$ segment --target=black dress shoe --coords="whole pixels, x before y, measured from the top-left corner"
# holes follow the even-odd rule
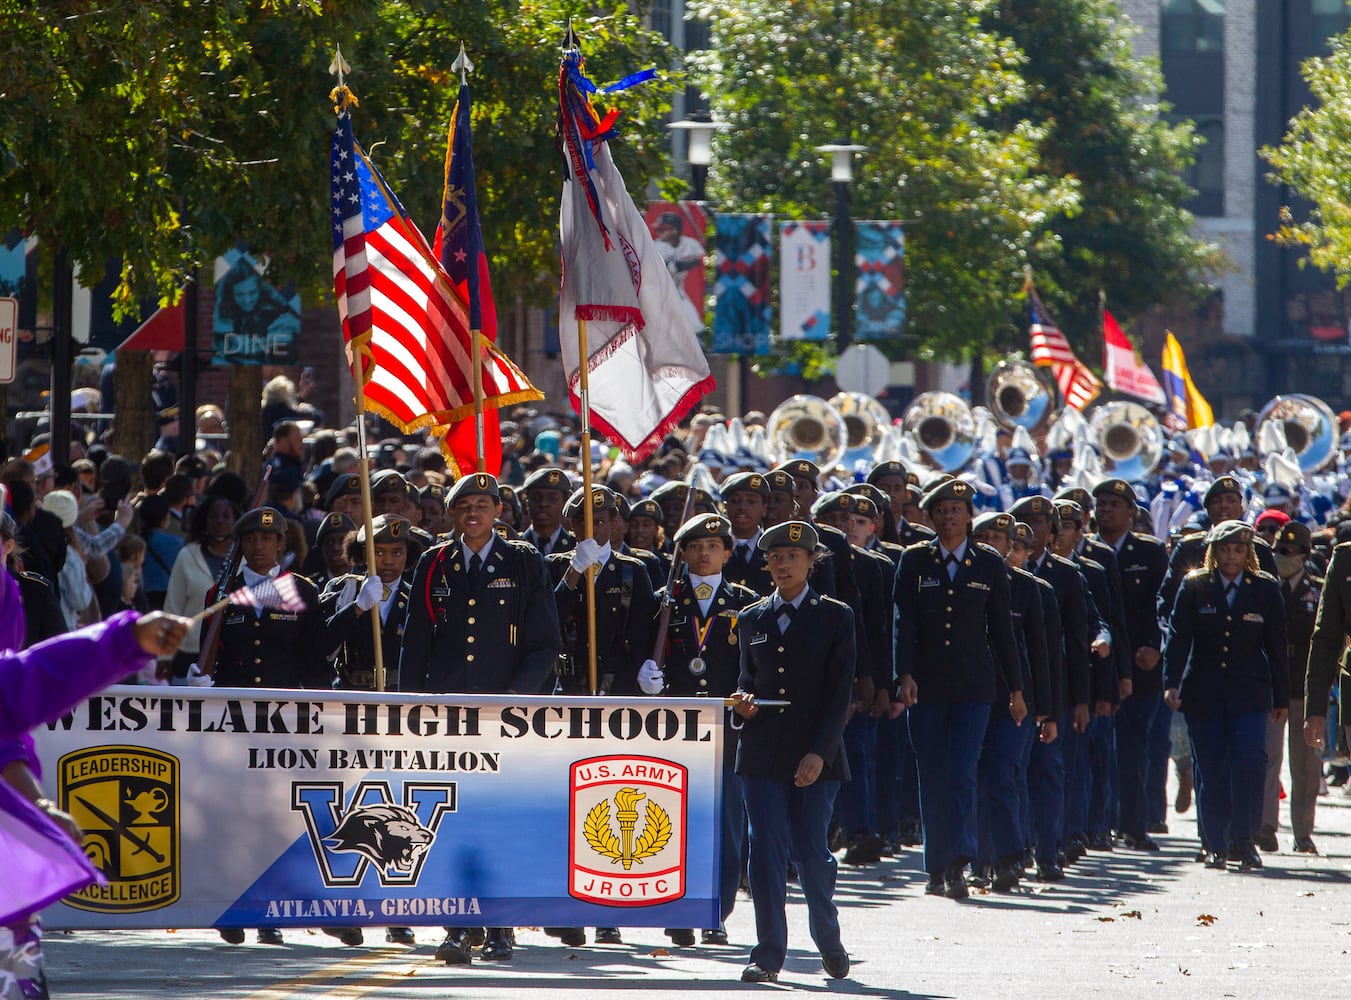
[[[1252,842],[1245,842],[1238,845],[1239,863],[1238,871],[1244,872],[1262,869],[1263,863],[1261,858]]]
[[[435,959],[449,965],[470,965],[472,961],[466,930],[462,928],[453,928],[447,932],[446,936],[435,952]]]
[[[594,940],[596,944],[611,944],[618,945],[623,943],[619,929],[615,928],[603,928],[597,927]]]
[[[399,945],[412,946],[416,946],[416,941],[413,930],[408,927],[391,927],[386,929],[385,939],[386,943]]]
[[[855,866],[874,864],[880,861],[883,844],[882,838],[870,833],[863,833],[852,838],[843,859],[843,863]]]
[[[280,930],[276,928],[259,928],[257,931],[257,941],[259,944],[274,945],[280,945],[284,944],[283,936]]]
[[[491,928],[486,935],[484,944],[481,951],[482,959],[493,961],[510,961],[513,956],[513,948],[510,938],[503,928]]]
[[[551,935],[559,938],[564,945],[570,947],[583,947],[586,943],[586,936],[583,928],[557,928],[547,930]]]
[[[1047,882],[1056,882],[1063,881],[1066,877],[1063,869],[1056,862],[1052,861],[1042,864],[1038,864],[1036,872],[1036,877],[1038,881]]]
[[[1205,863],[1206,868],[1211,869],[1222,870],[1226,868],[1226,860],[1225,855],[1218,852],[1210,852],[1207,856]]]
[[[470,948],[480,947],[485,944],[487,936],[487,929],[482,927],[466,928],[466,946]]]
[[[1126,847],[1132,850],[1148,852],[1158,852],[1160,849],[1158,843],[1151,839],[1147,834],[1143,836],[1135,836],[1128,834],[1123,837],[1123,842]]]
[[[944,894],[947,898],[955,900],[963,900],[969,898],[969,892],[964,875],[965,865],[955,863],[947,868],[944,874]]]
[[[1197,851],[1194,857],[1194,860],[1199,863],[1208,861],[1210,857],[1211,853],[1203,844]]]
[[[1279,845],[1277,835],[1275,830],[1269,827],[1264,827],[1256,835],[1255,842],[1256,846],[1265,852],[1271,853],[1275,853],[1279,851]]]
[[[968,886],[972,888],[985,889],[990,887],[993,877],[993,869],[989,866],[982,865],[976,867],[967,879]]]
[[[920,822],[915,819],[907,819],[902,821],[898,838],[899,843],[906,846],[917,846],[922,843],[922,828]]]
[[[669,928],[665,930],[666,936],[670,939],[673,945],[679,947],[693,947],[696,942],[695,936],[693,930],[689,929],[679,929]]]
[[[755,964],[750,964],[741,972],[740,981],[747,983],[766,983],[778,981],[778,972],[769,970]]]
[[[1064,851],[1068,863],[1072,864],[1082,859],[1087,854],[1087,848],[1083,841],[1076,836],[1067,839]]]
[[[848,953],[843,950],[822,955],[822,967],[830,978],[840,979],[846,977],[850,969],[850,959]]]
[[[1106,832],[1099,831],[1090,834],[1087,842],[1087,846],[1090,850],[1100,852],[1112,852],[1114,848],[1110,837]]]
[[[725,928],[721,928],[714,929],[708,929],[701,931],[700,937],[702,945],[728,946],[729,942]]]
[[[1019,882],[1019,877],[1011,863],[1005,862],[996,865],[991,885],[992,890],[999,892],[1006,892],[1016,888]]]
[[[940,896],[944,895],[944,879],[940,876],[931,876],[928,881],[925,890],[926,895]]]
[[[1293,848],[1295,853],[1313,855],[1318,855],[1319,852],[1311,838],[1300,838],[1295,840]]]
[[[1169,832],[1167,822],[1155,822],[1148,825],[1147,830],[1148,834],[1161,835],[1165,835]]]
[[[353,947],[362,945],[364,940],[362,931],[358,928],[322,928],[323,934],[338,939],[342,944]]]
[[[244,929],[240,928],[221,928],[218,932],[221,939],[226,943],[234,945],[238,945],[243,943],[246,935]]]

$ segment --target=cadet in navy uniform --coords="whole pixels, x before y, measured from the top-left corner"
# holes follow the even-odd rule
[[[563,526],[564,504],[572,489],[571,482],[562,470],[554,467],[544,467],[528,476],[518,492],[523,497],[529,526],[522,534],[523,539],[533,545],[543,555],[569,551],[576,545],[576,537]]]
[[[353,573],[330,580],[319,600],[327,631],[327,648],[337,651],[335,689],[375,690],[373,629],[366,614],[379,606],[382,625],[382,656],[386,671],[385,690],[399,690],[398,665],[411,587],[403,577],[410,555],[410,521],[398,515],[381,513],[372,520],[376,562],[370,575]],[[364,552],[366,530],[364,524],[356,534],[354,544]]]
[[[667,634],[664,670],[659,670],[654,661],[646,660],[638,678],[644,693],[683,697],[729,697],[737,688],[740,666],[738,614],[759,598],[752,590],[727,580],[723,572],[732,550],[731,522],[719,515],[699,515],[687,521],[675,534],[676,549],[683,562],[672,592],[673,609]],[[724,729],[721,819],[720,925],[702,931],[702,944],[728,944],[724,923],[733,909],[741,877],[745,827],[745,814],[739,779],[734,772],[739,732],[729,725]],[[694,943],[692,930],[673,929],[666,931],[676,945],[688,946]],[[667,596],[664,584],[657,596],[660,602]]]
[[[978,769],[980,862],[971,884],[1003,891],[1012,890],[1023,875],[1022,857],[1029,844],[1023,806],[1027,796],[1027,768],[1037,727],[1016,722],[1006,708],[1010,696],[999,675]],[[978,517],[972,526],[972,540],[993,548],[1004,559],[1010,587],[1010,611],[1022,669],[1024,698],[1029,716],[1039,722],[1049,716],[1051,697],[1045,620],[1040,589],[1045,583],[1023,570],[1007,564],[1017,524],[1010,514],[990,511]]]
[[[629,501],[622,494],[616,494],[618,498],[617,510],[619,517],[615,519],[611,545],[616,551],[640,560],[647,569],[651,580],[655,584],[659,581],[665,581],[669,573],[669,562],[649,549],[631,546],[627,540],[627,532],[631,509]]]
[[[790,858],[796,866],[809,914],[809,928],[826,972],[837,979],[849,974],[849,957],[841,942],[837,910],[833,898],[837,866],[827,844],[828,828],[839,783],[850,778],[842,740],[855,674],[853,612],[847,605],[816,593],[807,583],[819,539],[814,527],[804,521],[787,521],[765,531],[758,544],[766,552],[776,588],[772,594],[744,610],[738,621],[741,664],[735,712],[745,721],[735,767],[742,780],[749,826],[750,848],[749,872],[758,941],[741,976],[742,982],[775,982],[784,962],[787,948],[786,873]],[[785,706],[757,707],[757,699],[787,701]]]
[[[1093,487],[1098,541],[1115,551],[1121,582],[1121,594],[1126,630],[1117,640],[1131,663],[1131,691],[1122,701],[1116,717],[1119,824],[1127,848],[1154,852],[1159,846],[1148,836],[1153,820],[1150,814],[1151,732],[1155,725],[1169,726],[1161,711],[1162,703],[1161,637],[1156,602],[1168,565],[1168,553],[1160,540],[1131,531],[1138,505],[1131,485],[1120,478],[1106,478]],[[1161,787],[1156,796],[1161,799],[1164,793]]]
[[[490,474],[468,474],[455,482],[446,497],[458,539],[429,549],[419,560],[412,585],[399,669],[400,690],[443,693],[537,693],[555,666],[559,645],[558,620],[544,560],[530,543],[503,539],[493,528],[502,507],[498,483]],[[449,965],[468,965],[471,960],[467,928],[452,928],[435,954]],[[513,952],[509,928],[489,928],[482,954],[485,959],[510,960]]]
[[[588,643],[586,569],[593,564],[599,566],[595,577],[598,683],[603,693],[636,694],[638,669],[652,649],[652,630],[657,614],[655,590],[644,564],[636,558],[618,553],[611,545],[620,497],[606,486],[592,486],[591,503],[594,539],[580,539],[572,552],[553,555],[548,559],[568,666],[558,674],[555,690],[559,693],[590,694]],[[569,498],[565,510],[569,520],[579,531],[583,521],[584,493],[579,489]]]
[[[1252,841],[1261,821],[1263,789],[1267,765],[1266,738],[1268,718],[1279,722],[1287,717],[1289,700],[1284,602],[1276,579],[1258,569],[1252,527],[1232,519],[1216,525],[1208,534],[1205,565],[1187,575],[1178,591],[1165,652],[1165,700],[1173,710],[1185,713],[1198,773],[1197,802],[1208,852],[1207,867],[1224,869],[1227,855],[1243,872],[1263,867]]]
[[[919,771],[925,869],[930,879],[926,892],[963,900],[969,895],[963,871],[977,856],[977,764],[999,676],[1010,693],[1009,713],[1020,724],[1028,712],[1022,695],[1023,679],[1011,618],[1008,574],[997,552],[969,541],[974,499],[974,487],[952,478],[931,488],[922,503],[938,534],[933,541],[908,547],[902,557],[895,584],[895,654],[898,698],[905,707]]]
[[[912,523],[905,517],[905,508],[909,494],[907,489],[913,476],[900,461],[889,461],[880,463],[869,472],[865,483],[877,487],[888,497],[890,509],[896,525],[896,541],[905,546],[919,542],[931,540],[934,536],[933,530],[923,525]]]
[[[772,587],[762,551],[757,547],[771,496],[771,484],[766,476],[752,472],[743,472],[728,477],[720,486],[733,538],[733,552],[724,570],[725,577],[745,586],[761,596],[768,594]],[[779,486],[789,497],[792,493],[792,478],[781,473]]]
[[[294,573],[294,583],[306,609],[302,611],[269,610],[231,604],[226,606],[214,671],[216,687],[292,688],[329,688],[323,625],[317,592],[309,579]],[[240,571],[227,584],[227,594],[243,586],[255,586],[277,575],[279,560],[285,545],[285,519],[281,512],[271,507],[258,507],[242,515],[234,524],[234,537],[238,540],[243,561]],[[282,933],[274,927],[258,928],[259,944],[283,944]],[[242,943],[244,936],[242,929],[221,929],[221,938],[232,944]],[[213,587],[205,598],[207,607],[217,600],[217,588]]]

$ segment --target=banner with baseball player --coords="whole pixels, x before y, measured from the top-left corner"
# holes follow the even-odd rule
[[[106,878],[44,911],[48,928],[316,927],[409,925],[718,927],[718,876],[723,708],[721,699],[651,699],[417,695],[338,691],[111,687],[35,736],[44,774],[84,832],[83,849]]]

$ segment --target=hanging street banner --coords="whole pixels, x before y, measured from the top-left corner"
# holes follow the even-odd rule
[[[724,706],[720,700],[415,695],[360,692],[114,687],[34,734],[44,774],[60,805],[84,829],[83,850],[107,878],[46,909],[43,922],[50,928],[111,928],[411,926],[718,926],[719,813]]]
[[[279,290],[263,279],[266,262],[238,249],[232,249],[215,261],[215,304],[213,316],[212,364],[284,365],[298,363],[299,337],[301,326],[301,300],[293,290]]]
[[[903,223],[896,221],[857,221],[855,225],[855,263],[856,267],[855,312],[855,339],[861,341],[893,338],[902,335],[906,312],[904,285],[904,240]]]
[[[715,219],[717,275],[714,291],[716,297],[711,352],[715,354],[746,354],[763,355],[770,353],[771,313],[770,275],[772,252],[771,234],[772,216],[755,214],[718,214]]]
[[[831,223],[827,221],[792,221],[782,223],[780,229],[781,270],[780,277],[780,337],[784,339],[826,340],[831,332]]]
[[[666,265],[680,294],[682,307],[693,333],[702,334],[705,328],[704,315],[706,280],[707,215],[699,202],[686,200],[678,202],[652,202],[643,215],[652,233],[657,251]]]

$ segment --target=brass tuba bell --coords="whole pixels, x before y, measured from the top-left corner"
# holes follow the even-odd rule
[[[824,472],[833,469],[844,456],[847,430],[844,419],[837,410],[821,397],[800,394],[783,401],[769,416],[766,426],[767,443],[776,462],[804,458],[812,461]]]
[[[976,423],[971,409],[963,399],[951,393],[939,391],[921,393],[906,410],[903,419],[903,430],[916,444],[923,455],[942,472],[954,472],[965,466],[974,453],[976,445]]]
[[[1137,403],[1125,401],[1116,401],[1095,408],[1090,421],[1091,437],[1103,459],[1107,470],[1117,477],[1130,481],[1143,480],[1152,473],[1162,456],[1165,443],[1162,429],[1158,421],[1147,408]]]
[[[1005,359],[995,367],[988,379],[986,397],[992,414],[999,424],[1010,430],[1022,426],[1035,436],[1047,430],[1060,413],[1057,388],[1045,369],[1019,359]]]
[[[891,415],[881,403],[873,397],[859,392],[842,391],[831,398],[829,402],[843,418],[846,430],[845,452],[843,458],[844,464],[850,468],[858,461],[863,460],[871,464],[877,461],[877,455],[891,422]]]
[[[1295,451],[1301,469],[1305,474],[1318,471],[1335,459],[1338,442],[1337,431],[1338,423],[1329,406],[1317,397],[1299,394],[1274,397],[1260,412],[1254,437],[1259,443],[1263,440],[1262,427],[1269,422],[1277,422],[1283,430],[1286,445]]]

